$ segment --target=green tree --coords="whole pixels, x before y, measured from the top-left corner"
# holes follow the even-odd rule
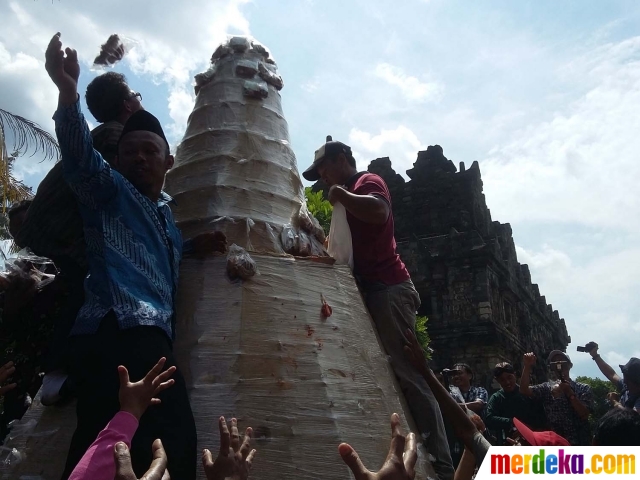
[[[610,381],[584,376],[578,376],[575,381],[589,385],[592,389],[594,402],[593,411],[589,418],[592,434],[597,424],[602,416],[611,408],[606,399],[608,393],[617,391],[616,387]]]
[[[44,159],[59,158],[59,147],[54,137],[44,130],[34,122],[25,118],[2,109],[0,109],[0,183],[2,207],[2,214],[13,203],[30,197],[32,193],[30,188],[26,186],[13,175],[13,169],[16,158],[30,152],[34,155],[40,151],[44,152]],[[13,147],[10,152],[7,145],[8,131],[13,139]]]
[[[426,358],[431,359],[430,349],[429,351],[430,338],[427,329],[427,324],[428,318],[425,316],[417,316],[416,319],[415,332],[416,330],[416,337],[419,343],[425,352]]]
[[[333,208],[329,201],[324,198],[322,191],[313,192],[311,187],[305,187],[305,195],[307,203],[307,206],[312,215],[318,220],[326,235],[328,236],[331,222],[332,210]]]

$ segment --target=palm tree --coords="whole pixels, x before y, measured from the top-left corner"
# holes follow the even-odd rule
[[[14,202],[29,198],[32,194],[31,189],[15,178],[12,172],[14,163],[17,157],[32,151],[32,156],[40,151],[44,152],[44,159],[57,159],[59,155],[59,147],[55,138],[34,122],[0,108],[0,188],[2,192],[2,214],[6,213],[6,208]],[[13,139],[12,154],[7,146],[7,131],[11,132]]]

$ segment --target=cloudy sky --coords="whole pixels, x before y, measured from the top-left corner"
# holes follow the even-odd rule
[[[636,339],[640,333],[640,235],[638,182],[640,175],[640,4],[634,0],[605,2],[592,0],[519,2],[508,1],[406,0],[393,2],[381,0],[224,0],[87,2],[82,0],[5,0],[0,3],[0,107],[30,118],[51,131],[57,93],[44,71],[43,52],[51,36],[60,30],[64,44],[78,49],[82,63],[81,92],[97,73],[89,65],[110,33],[125,35],[136,44],[129,57],[115,68],[126,74],[133,89],[143,92],[143,105],[162,119],[173,145],[179,142],[193,104],[192,76],[206,69],[210,55],[227,34],[251,34],[271,49],[284,79],[283,103],[300,169],[304,169],[327,134],[351,144],[362,169],[375,157],[390,156],[396,171],[403,174],[414,162],[418,150],[439,143],[453,162],[479,160],[492,218],[512,225],[520,263],[529,263],[534,283],[566,320],[573,342],[569,348],[577,374],[595,375],[599,372],[587,355],[575,353],[575,347],[596,339],[606,360],[615,366],[640,353]],[[51,165],[33,157],[18,160],[17,173],[28,185],[36,186]]]

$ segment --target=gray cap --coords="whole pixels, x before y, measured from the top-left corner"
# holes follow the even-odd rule
[[[552,358],[558,355],[564,356],[569,363],[572,363],[570,357],[564,352],[560,350],[554,350],[550,352],[550,353],[547,360],[547,364],[551,362]]]
[[[343,153],[348,157],[352,156],[351,148],[347,145],[338,141],[333,141],[331,136],[326,136],[326,142],[315,152],[313,164],[302,173],[303,177],[309,181],[316,181],[320,179],[320,176],[316,168],[323,162],[325,158],[334,156]]]

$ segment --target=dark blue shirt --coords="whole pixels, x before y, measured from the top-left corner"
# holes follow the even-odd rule
[[[625,384],[623,380],[620,380],[617,385],[618,390],[621,392],[620,400],[620,404],[626,408],[633,409],[640,412],[640,396],[635,396],[631,395],[626,384]]]
[[[174,338],[174,301],[177,285],[179,263],[182,255],[182,238],[168,205],[172,198],[163,193],[155,203],[141,193],[119,173],[110,167],[93,147],[89,128],[80,109],[79,101],[72,105],[58,108],[54,116],[57,137],[60,147],[65,179],[77,198],[83,222],[89,273],[85,281],[85,302],[78,315],[70,335],[91,334],[96,333],[103,317],[110,311],[114,311],[121,329],[143,326],[155,326],[164,330],[170,338]]]

